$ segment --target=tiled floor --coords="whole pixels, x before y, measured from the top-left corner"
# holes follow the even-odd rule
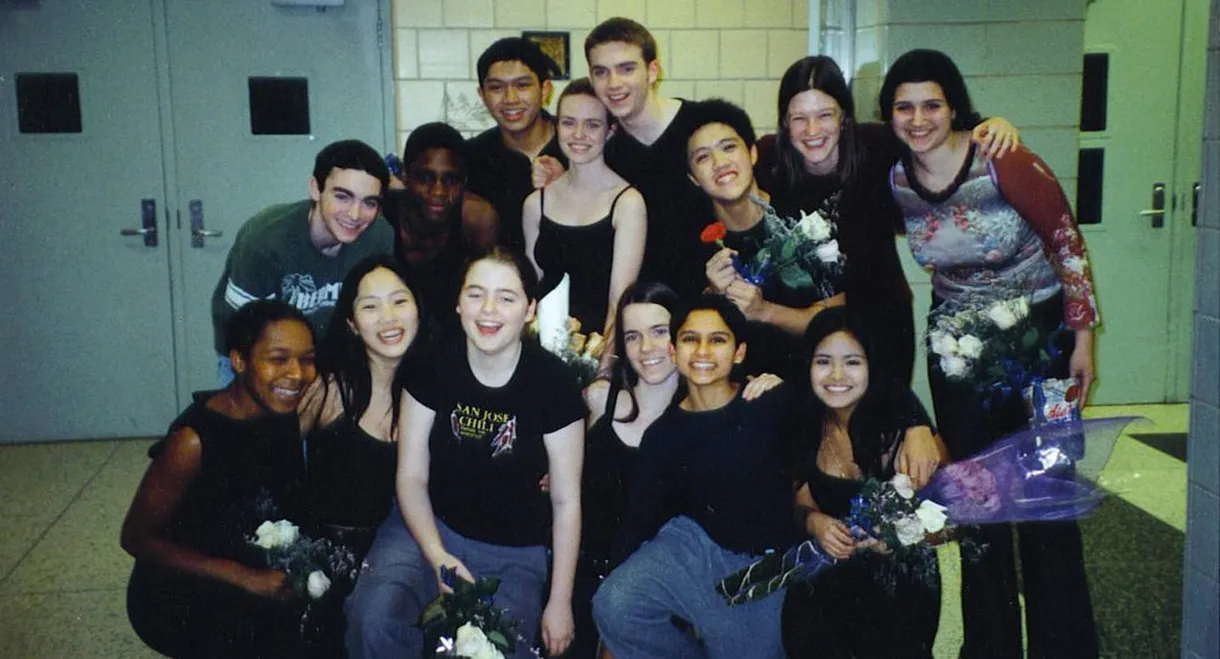
[[[0,659],[134,658],[159,656],[142,646],[128,625],[124,605],[124,589],[131,561],[118,545],[119,528],[127,506],[147,464],[146,451],[150,440],[116,440],[0,447]],[[1105,471],[1105,486],[1128,502],[1178,530],[1185,528],[1185,464],[1127,437],[1121,438]],[[957,552],[948,546],[941,552],[945,600],[935,654],[939,658],[954,657],[961,629],[956,590]],[[1186,405],[1092,409],[1093,416],[1137,414],[1150,418],[1151,423],[1130,429],[1134,432],[1162,433],[1185,432],[1188,426]],[[1165,657],[1177,656],[1176,648],[1165,648]],[[1114,654],[1146,659],[1149,655]]]

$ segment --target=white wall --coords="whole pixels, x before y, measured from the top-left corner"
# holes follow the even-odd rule
[[[398,150],[414,125],[443,119],[468,135],[493,125],[476,96],[475,64],[479,55],[492,41],[528,30],[569,31],[572,77],[588,75],[582,43],[590,30],[607,17],[626,16],[646,25],[657,39],[662,70],[661,94],[694,99],[719,96],[745,106],[760,133],[774,132],[778,79],[790,63],[807,54],[809,0],[393,0],[393,31],[397,101]],[[556,96],[563,83],[556,83]]]

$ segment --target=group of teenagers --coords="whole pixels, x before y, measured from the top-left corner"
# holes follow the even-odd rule
[[[1052,371],[1076,379],[1086,395],[1093,378],[1092,331],[1099,319],[1083,241],[1055,176],[1002,118],[981,122],[952,59],[934,50],[909,51],[891,64],[879,96],[882,124],[857,123],[850,88],[833,59],[815,55],[794,62],[779,84],[778,134],[757,139],[747,113],[727,101],[661,98],[656,40],[637,22],[615,17],[594,28],[584,44],[591,77],[570,82],[548,115],[552,62],[524,38],[498,40],[478,60],[479,94],[498,126],[468,141],[443,123],[413,129],[396,173],[373,148],[352,140],[329,144],[316,159],[308,200],[269,208],[245,223],[212,300],[223,390],[201,392],[149,452],[153,459],[124,522],[121,543],[136,559],[127,594],[130,623],[149,646],[173,657],[428,657],[419,615],[443,590],[442,567],[465,579],[497,577],[495,605],[517,624],[517,658],[537,647],[548,656],[638,658],[930,658],[941,610],[934,550],[890,555],[843,524],[863,480],[904,473],[921,486],[941,464],[968,456],[1028,422],[1019,395],[985,405],[976,385],[951,378],[929,360],[936,425],[911,391],[916,335],[911,293],[900,266],[895,237],[902,232],[933,283],[933,308],[962,298],[997,299],[1017,289],[1032,300],[1030,320],[1063,343]],[[975,549],[962,566],[963,659],[1097,657],[1097,635],[1074,521],[960,528]],[[353,585],[313,606],[329,634],[302,634],[303,598],[285,572],[264,568],[249,538],[262,521],[282,518],[351,549],[361,565]],[[766,243],[767,217],[792,218],[816,211],[829,221],[847,266],[831,291],[793,290],[777,278],[748,281],[739,270]],[[567,275],[572,317],[610,338],[600,377],[582,390],[571,370],[529,334],[539,299]],[[731,607],[714,589],[719,578],[811,536],[840,565],[756,602]],[[1026,638],[1023,642],[1013,530],[1019,537]],[[704,243],[700,233],[713,221],[725,225],[722,241]]]

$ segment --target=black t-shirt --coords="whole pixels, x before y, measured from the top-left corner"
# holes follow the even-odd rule
[[[559,359],[531,341],[525,340],[517,368],[507,385],[493,389],[478,382],[468,365],[465,338],[444,343],[407,383],[410,394],[436,413],[429,440],[430,456],[429,493],[435,516],[461,535],[496,545],[521,546],[548,544],[551,512],[549,496],[540,490],[539,481],[548,471],[548,458],[542,437],[585,417],[585,406],[576,382]]]
[[[621,129],[609,141],[606,148],[606,162],[621,176],[639,189],[646,202],[648,230],[641,277],[661,281],[672,287],[682,299],[691,299],[701,293],[706,286],[705,263],[716,250],[700,241],[700,234],[703,228],[715,219],[710,198],[689,180],[687,160],[687,143],[695,113],[691,102],[683,101],[678,112],[669,125],[652,145],[645,145]]]
[[[615,549],[615,560],[622,560],[657,532],[667,500],[677,502],[677,513],[694,519],[717,545],[731,551],[756,555],[770,549],[786,547],[795,537],[792,519],[793,501],[791,474],[788,463],[792,426],[789,406],[791,399],[789,385],[783,385],[748,403],[739,395],[727,405],[716,410],[692,412],[673,405],[644,433],[630,486],[631,492],[623,533]]]
[[[524,251],[524,239],[522,225],[522,210],[525,199],[534,189],[531,176],[532,164],[527,156],[505,145],[498,127],[493,127],[466,141],[466,151],[467,189],[489,200],[499,214],[500,244]],[[557,158],[566,168],[569,163],[559,147],[557,133],[543,148],[539,155],[547,155]],[[553,123],[553,118],[543,111],[541,119]]]

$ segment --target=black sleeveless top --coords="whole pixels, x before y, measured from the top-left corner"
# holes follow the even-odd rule
[[[387,517],[394,497],[397,445],[392,442],[381,441],[367,433],[356,423],[342,417],[329,425],[314,430],[306,439],[308,502],[311,521],[316,524],[349,527],[375,528]]]
[[[619,389],[611,388],[604,413],[587,431],[582,490],[582,553],[594,562],[609,560],[611,547],[621,527],[627,509],[630,476],[635,466],[638,449],[623,443],[613,427],[614,413]]]
[[[205,403],[218,391],[194,393],[194,402],[171,424],[168,435],[183,427],[190,427],[199,436],[201,444],[200,466],[196,476],[184,493],[167,528],[168,539],[208,555],[234,559],[249,565],[261,565],[261,550],[252,547],[247,539],[263,521],[285,519],[299,523],[299,504],[303,467],[297,416],[269,414],[250,420],[233,419],[208,408]],[[163,439],[149,449],[149,456],[156,459],[165,449],[167,440]]]
[[[541,214],[539,233],[534,249],[534,258],[543,273],[540,291],[549,292],[558,284],[566,272],[570,278],[570,315],[580,321],[582,333],[603,332],[608,309],[610,279],[612,270],[615,232],[613,224],[614,209],[621,195],[634,186],[627,185],[615,196],[606,217],[588,225],[572,226],[561,224],[547,217],[544,204],[545,188],[539,190]]]

